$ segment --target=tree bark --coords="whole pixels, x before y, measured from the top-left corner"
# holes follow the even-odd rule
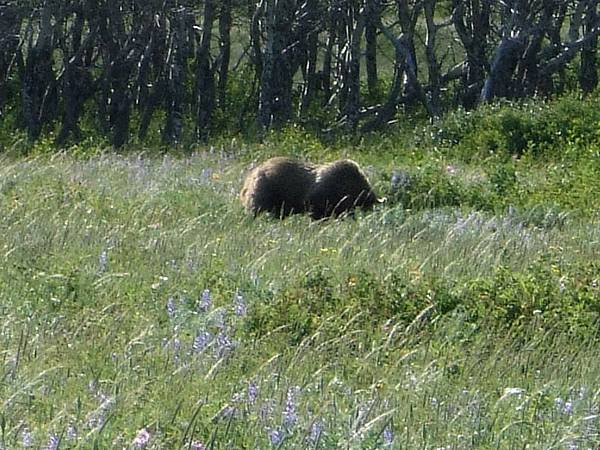
[[[366,45],[365,54],[365,62],[367,78],[367,84],[370,96],[376,99],[378,92],[378,79],[377,56],[377,24],[379,20],[380,10],[381,9],[380,0],[367,0],[366,13],[365,36]]]
[[[223,108],[226,102],[226,93],[229,70],[229,66],[231,57],[231,42],[232,12],[231,0],[222,0],[219,18],[219,33],[220,45],[219,66],[218,97],[219,105]]]
[[[292,97],[293,58],[292,21],[295,11],[294,0],[266,0],[265,16],[266,30],[266,37],[265,48],[262,54],[262,71],[261,75],[258,120],[260,128],[264,131],[272,127],[279,128],[292,117]]]
[[[590,93],[597,87],[598,83],[597,53],[598,41],[598,37],[594,33],[594,29],[598,27],[598,11],[597,13],[598,0],[583,0],[586,5],[584,25],[584,34],[593,36],[583,45],[581,53],[581,61],[579,71],[579,81],[582,91],[586,94]]]
[[[33,40],[33,23],[28,24],[29,31],[27,55],[21,81],[22,89],[22,101],[23,115],[29,138],[33,140],[37,139],[42,131],[42,126],[50,120],[48,112],[52,107],[52,103],[56,102],[56,96],[53,90],[55,79],[52,57],[53,46],[52,37],[53,32],[52,25],[52,10],[50,4],[46,3],[42,7],[40,12],[39,31],[34,45]]]
[[[208,137],[208,129],[215,105],[215,91],[214,68],[211,63],[210,52],[213,22],[215,18],[216,8],[216,0],[207,0],[205,5],[201,40],[198,45],[196,56],[196,85],[195,89],[196,103],[196,135],[201,140],[206,140]]]

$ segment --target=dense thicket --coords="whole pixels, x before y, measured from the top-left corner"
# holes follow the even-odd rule
[[[79,139],[83,118],[91,119],[116,147],[124,144],[134,132],[143,140],[151,127],[159,124],[164,141],[175,145],[187,136],[202,140],[225,126],[243,128],[254,123],[262,131],[291,122],[312,122],[322,128],[340,128],[350,131],[379,129],[396,118],[400,110],[420,108],[433,118],[448,108],[459,105],[469,108],[498,97],[509,98],[551,94],[575,87],[590,93],[598,83],[596,50],[600,24],[597,0],[135,0],[125,1],[91,0],[0,0],[0,114],[16,110],[20,124],[34,140],[47,128],[56,128],[58,143]]]

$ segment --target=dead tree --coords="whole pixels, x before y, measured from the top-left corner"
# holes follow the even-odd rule
[[[486,54],[489,42],[491,13],[490,0],[453,0],[452,22],[456,33],[462,45],[466,56],[465,60],[458,63],[443,76],[442,82],[447,83],[456,78],[460,79],[459,100],[462,105],[467,108],[472,108],[477,104],[479,96],[484,83],[486,73],[489,69],[489,62]]]
[[[69,15],[65,18],[67,33],[63,40],[62,51],[63,55],[62,92],[63,109],[61,127],[56,140],[58,145],[64,145],[71,136],[76,140],[80,140],[81,134],[79,123],[87,100],[94,94],[94,84],[92,74],[92,60],[85,57],[94,49],[94,33],[88,33],[84,37],[84,31],[86,19],[86,2],[80,2],[73,2],[69,9]]]
[[[300,64],[304,82],[300,102],[300,116],[305,118],[316,95],[318,86],[318,73],[317,69],[319,45],[319,34],[324,23],[320,17],[321,8],[319,4],[318,0],[308,0],[301,4],[298,15],[300,22],[297,33],[298,37],[305,36],[304,41],[298,46],[301,57],[297,59]]]
[[[221,107],[226,104],[226,91],[229,72],[229,67],[231,56],[231,42],[232,12],[232,5],[231,0],[222,0],[219,17],[219,43],[220,51],[218,60],[219,70],[218,68],[219,78],[217,90],[218,92],[218,102]]]
[[[186,66],[193,49],[193,40],[192,36],[194,23],[193,16],[186,7],[178,7],[171,16],[171,24],[169,36],[169,44],[166,63],[165,98],[166,120],[163,132],[163,142],[173,145],[178,144],[182,141],[183,128],[186,74]]]
[[[598,43],[597,31],[598,25],[598,0],[585,0],[581,2],[585,5],[585,17],[583,23],[583,34],[591,36],[589,40],[583,44],[581,52],[581,62],[579,70],[579,81],[582,91],[587,94],[591,92],[597,87],[598,83],[597,51]]]
[[[361,104],[360,81],[361,42],[366,24],[366,9],[357,1],[341,2],[338,10],[339,16],[337,20],[339,29],[338,34],[340,41],[338,45],[337,89],[338,107],[341,116],[340,120],[348,131],[355,131],[358,125],[359,112]]]
[[[263,131],[272,127],[279,128],[292,117],[292,100],[293,54],[292,49],[295,44],[293,35],[292,24],[296,9],[295,0],[264,0],[264,12],[265,34],[264,48],[260,52],[262,64],[262,69],[260,77],[260,87],[258,117],[258,123]],[[254,41],[259,36],[253,36]]]
[[[30,139],[35,140],[41,135],[43,125],[49,123],[51,116],[51,111],[55,109],[57,98],[55,93],[56,85],[56,77],[53,65],[53,59],[52,55],[54,47],[53,37],[54,31],[52,22],[53,12],[52,4],[45,2],[39,11],[39,17],[32,16],[27,25],[25,39],[27,43],[27,54],[21,77],[21,100],[24,123]],[[37,36],[33,38],[37,31]]]
[[[216,6],[217,2],[214,0],[206,0],[204,8],[201,34],[197,34],[196,66],[195,74],[196,78],[195,85],[195,104],[196,136],[200,139],[205,141],[208,136],[208,130],[210,122],[215,106],[215,67],[211,58],[211,46],[213,26],[216,15]]]
[[[367,84],[370,96],[374,98],[378,95],[378,91],[377,46],[377,36],[379,17],[381,13],[381,0],[367,0],[365,14],[366,14],[365,33],[365,61],[367,80]]]
[[[22,21],[21,11],[16,5],[6,2],[0,2],[0,116],[9,96],[7,92],[8,88],[8,79],[16,62],[19,57],[20,30]]]

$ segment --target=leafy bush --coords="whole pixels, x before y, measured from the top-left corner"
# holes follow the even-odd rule
[[[600,134],[598,124],[600,120],[599,98],[596,94],[583,99],[578,94],[569,94],[554,100],[543,102],[538,100],[522,102],[502,102],[482,106],[474,111],[457,110],[448,114],[431,128],[429,135],[431,139],[430,145],[436,145],[449,150],[467,160],[492,156],[509,157],[515,155],[520,156],[527,153],[535,157],[549,157],[555,159],[572,158],[586,155],[586,150],[589,146],[600,142]]]
[[[405,329],[415,321],[434,323],[432,315],[439,317],[450,315],[458,308],[465,314],[466,322],[478,327],[487,323],[499,328],[507,327],[517,329],[539,321],[540,328],[564,330],[585,337],[600,319],[600,265],[596,263],[570,265],[544,257],[523,271],[518,271],[503,267],[498,268],[489,276],[452,283],[435,278],[430,278],[411,281],[406,273],[394,271],[383,277],[364,271],[350,275],[336,283],[331,273],[325,268],[318,268],[304,280],[291,283],[281,295],[255,305],[246,326],[246,332],[254,336],[264,336],[274,333],[287,336],[287,343],[294,346],[317,332],[333,338],[342,330],[359,330],[368,334],[375,333],[391,322]]]

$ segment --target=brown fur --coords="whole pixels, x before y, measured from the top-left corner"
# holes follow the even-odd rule
[[[281,218],[291,214],[307,212],[315,219],[331,216],[337,216],[358,207],[369,210],[378,200],[358,164],[350,160],[339,160],[329,164],[318,166],[285,157],[275,157],[264,162],[249,173],[240,192],[240,199],[247,210],[255,215],[265,210]]]

